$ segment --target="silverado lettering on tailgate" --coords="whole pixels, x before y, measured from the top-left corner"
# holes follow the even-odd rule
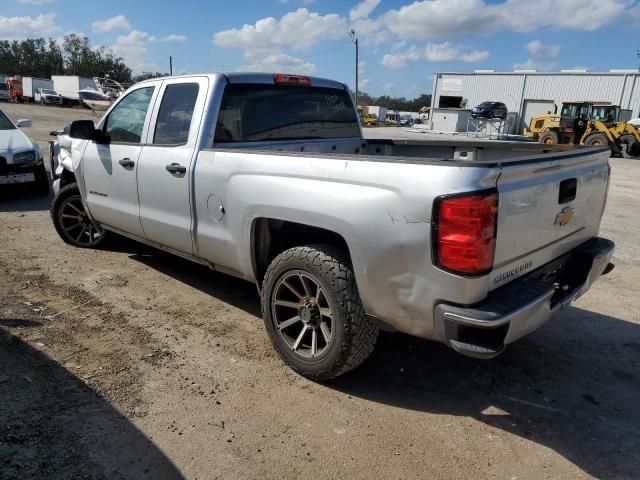
[[[525,270],[530,269],[533,265],[533,261],[529,261],[515,268],[508,271],[504,272],[496,277],[494,281],[495,283],[499,283]]]

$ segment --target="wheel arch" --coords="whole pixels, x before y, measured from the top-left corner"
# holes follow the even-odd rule
[[[278,255],[289,248],[316,243],[323,243],[335,245],[343,249],[351,261],[353,260],[348,244],[344,236],[330,229],[293,221],[264,217],[254,218],[252,223],[250,236],[251,262],[256,283],[261,288],[265,273],[272,260]]]

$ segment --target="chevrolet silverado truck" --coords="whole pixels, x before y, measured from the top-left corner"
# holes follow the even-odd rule
[[[364,140],[349,88],[339,82],[297,75],[233,73],[159,78],[138,83],[121,96],[99,122],[77,121],[70,124],[71,153],[54,182],[56,195],[51,208],[52,221],[63,241],[78,247],[97,247],[113,232],[257,284],[266,330],[276,351],[296,372],[316,380],[327,380],[355,368],[371,354],[381,328],[442,342],[459,353],[479,358],[494,358],[509,344],[531,332],[587,291],[598,277],[610,271],[614,243],[597,235],[607,198],[610,171],[607,148],[490,141],[473,142]]]

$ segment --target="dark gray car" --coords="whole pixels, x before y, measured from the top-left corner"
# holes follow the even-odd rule
[[[506,119],[508,110],[505,104],[500,102],[492,102],[488,101],[480,104],[472,109],[472,118],[486,118],[490,119],[495,118]]]

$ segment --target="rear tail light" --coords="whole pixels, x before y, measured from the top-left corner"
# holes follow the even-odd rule
[[[498,193],[494,190],[460,195],[446,196],[436,199],[434,206],[434,216],[432,224],[432,230],[434,262],[437,266],[445,270],[464,275],[481,275],[489,272],[493,266],[496,236]]]
[[[279,74],[274,74],[274,83],[277,84],[298,85],[301,86],[310,86],[311,82],[310,78],[306,76],[295,75]]]

